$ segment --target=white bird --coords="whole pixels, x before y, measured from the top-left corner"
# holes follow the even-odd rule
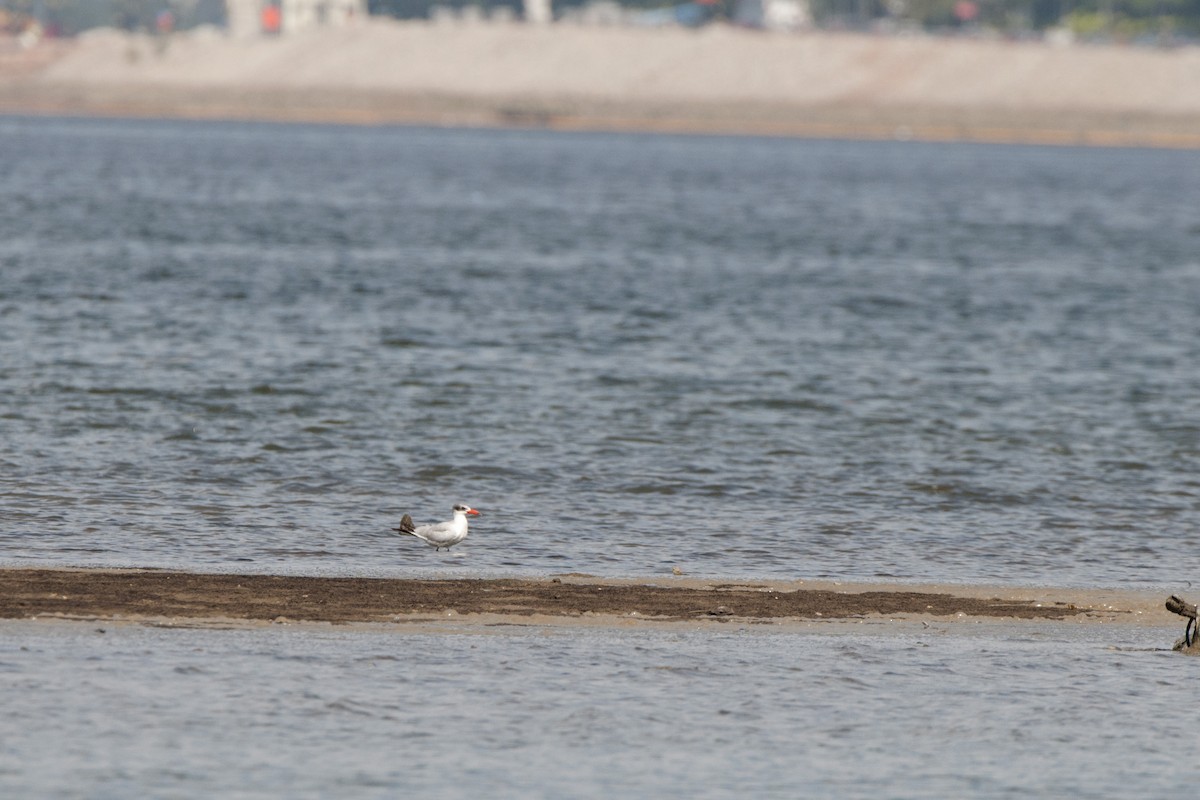
[[[460,503],[453,505],[453,520],[416,527],[410,515],[404,514],[398,528],[392,529],[398,533],[411,534],[439,550],[444,547],[447,549],[463,541],[468,536],[468,515],[477,516],[481,513],[465,504]]]

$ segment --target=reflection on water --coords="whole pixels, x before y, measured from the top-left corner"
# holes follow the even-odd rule
[[[270,797],[395,796],[397,792],[443,797],[607,797],[632,791],[655,797],[1106,797],[1126,785],[1149,797],[1184,796],[1195,777],[1189,760],[1165,745],[1192,736],[1179,671],[1189,659],[1149,649],[1168,646],[1176,631],[1085,625],[934,624],[918,630],[868,624],[789,633],[762,626],[707,626],[702,629],[548,629],[513,627],[360,631],[328,628],[204,631],[89,623],[8,622],[0,639],[0,695],[6,710],[0,725],[0,792],[13,797],[231,796]]]
[[[690,574],[1112,584],[1174,583],[1200,568],[1200,344],[1194,317],[1200,302],[1200,168],[1191,153],[905,144],[8,118],[0,123],[0,145],[11,168],[0,188],[0,557],[9,562],[164,565],[188,568],[398,574],[428,572],[661,574],[676,565]],[[385,533],[407,511],[421,522],[443,518],[457,500],[485,511],[461,553],[439,555]]]

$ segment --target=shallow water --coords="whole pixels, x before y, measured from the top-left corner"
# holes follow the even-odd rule
[[[1188,676],[1195,660],[1149,649],[1168,645],[1173,631],[1088,625],[936,623],[918,631],[867,624],[789,633],[764,626],[708,625],[696,630],[512,627],[370,631],[337,629],[183,630],[94,623],[9,622],[0,627],[0,736],[0,792],[12,797],[291,797],[606,797],[629,792],[658,797],[1090,797],[1187,795],[1197,776],[1193,762],[1177,745],[1193,739]]]
[[[957,145],[7,118],[0,121],[6,176],[0,188],[0,558],[5,562],[357,574],[594,572],[609,575],[661,574],[676,565],[689,574],[1109,585],[1177,584],[1200,569],[1200,163],[1192,153]],[[484,510],[462,550],[444,555],[386,533],[405,511],[422,521],[444,518],[455,500]]]

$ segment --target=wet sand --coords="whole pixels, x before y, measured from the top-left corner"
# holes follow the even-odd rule
[[[1066,589],[1001,589],[994,587],[841,586],[829,583],[727,582],[680,578],[657,580],[612,580],[576,574],[542,579],[411,579],[205,574],[155,570],[11,569],[0,569],[0,619],[45,618],[142,621],[171,620],[269,622],[382,623],[470,620],[565,623],[622,620],[716,623],[734,620],[768,622],[818,620],[946,618],[974,620],[1104,622],[1169,625],[1179,620],[1163,609],[1160,594]]]
[[[685,102],[565,97],[511,96],[472,97],[435,93],[411,93],[381,90],[349,90],[180,87],[101,85],[0,83],[0,113],[87,117],[367,125],[400,125],[456,128],[539,129],[566,132],[622,132],[882,141],[969,142],[1034,145],[1200,149],[1200,116],[1079,110],[1008,109],[919,106],[870,106],[839,102],[814,106],[743,101]]]

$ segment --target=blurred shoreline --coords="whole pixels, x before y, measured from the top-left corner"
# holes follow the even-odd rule
[[[700,30],[533,26],[500,23],[434,24],[370,20],[348,27],[275,38],[231,38],[212,30],[173,35],[167,39],[102,30],[68,41],[45,42],[25,51],[0,45],[0,113],[122,117],[525,128],[859,139],[1200,148],[1200,48],[1155,50],[1106,45],[1078,45],[831,33],[773,34],[720,26]]]

